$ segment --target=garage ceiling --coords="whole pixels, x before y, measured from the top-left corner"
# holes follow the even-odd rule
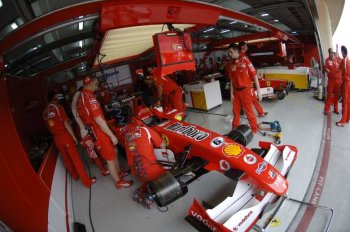
[[[93,41],[92,25],[97,16],[82,15],[81,17],[72,19],[71,23],[67,26],[59,27],[57,29],[24,43],[7,53],[4,57],[7,72],[17,76],[27,78],[55,65],[71,59],[85,55],[89,53],[91,49]],[[313,26],[311,18],[304,4],[304,0],[239,0],[203,0],[202,2],[219,5],[223,7],[242,12],[260,19],[281,29],[294,35],[313,35]],[[42,15],[58,9],[86,1],[82,0],[62,0],[58,1],[46,0],[0,0],[2,4],[0,8],[0,40],[22,25]],[[196,38],[212,38],[217,39],[228,38],[251,33],[264,31],[264,28],[257,27],[240,22],[230,21],[224,19],[220,19],[215,27],[211,28],[206,28],[200,31],[195,32],[192,36]],[[61,82],[82,75],[88,71],[87,62],[83,62],[60,73],[56,74],[55,80]],[[197,48],[204,48],[198,45]]]

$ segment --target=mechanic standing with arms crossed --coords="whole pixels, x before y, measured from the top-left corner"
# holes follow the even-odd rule
[[[329,52],[329,56],[326,60],[324,69],[327,74],[328,79],[327,90],[327,98],[325,103],[324,114],[325,114],[329,113],[331,104],[332,104],[332,96],[334,93],[333,105],[334,103],[334,113],[339,114],[338,105],[339,96],[340,90],[340,80],[339,69],[340,63],[341,61],[339,57],[335,55],[332,48],[329,48],[328,51]]]
[[[345,123],[349,123],[350,119],[350,61],[348,57],[348,52],[346,47],[342,45],[341,50],[343,58],[343,59],[340,65],[340,74],[342,78],[343,81],[342,86],[342,117],[340,121],[336,123],[337,126],[344,127]]]
[[[78,180],[80,176],[82,182],[85,187],[89,188],[92,184],[96,182],[96,177],[91,178],[88,176],[85,170],[76,147],[78,142],[74,134],[72,129],[68,118],[62,106],[58,105],[57,93],[53,92],[49,92],[47,98],[49,103],[47,107],[43,113],[43,117],[49,130],[53,135],[55,143],[58,149],[62,156],[63,161],[69,173],[74,180]]]
[[[130,187],[134,182],[121,179],[129,174],[128,172],[119,168],[119,163],[116,155],[117,152],[114,146],[118,144],[118,140],[110,129],[107,124],[102,111],[99,104],[94,96],[94,92],[98,89],[98,82],[97,78],[88,76],[84,78],[84,86],[79,97],[77,101],[77,111],[90,135],[94,142],[95,146],[99,151],[102,157],[106,160],[109,172],[112,177],[115,181],[115,187],[119,189],[120,188],[126,188]]]
[[[269,113],[264,111],[257,98],[255,94],[255,91],[253,87],[252,90],[252,95],[251,93],[252,99],[252,103],[256,110],[258,114],[258,117],[264,117]],[[240,42],[239,45],[240,52],[240,56],[245,58],[249,60],[250,63],[250,61],[247,55],[246,56],[247,49],[248,51],[248,46],[246,42]]]
[[[231,91],[233,91],[233,116],[232,129],[234,129],[239,125],[240,121],[240,110],[242,106],[246,114],[252,130],[255,134],[258,130],[257,121],[253,111],[252,96],[251,98],[252,90],[252,86],[251,81],[254,80],[255,85],[257,89],[257,92],[260,102],[261,98],[260,88],[255,69],[250,61],[244,56],[240,56],[239,51],[239,47],[235,44],[231,44],[228,48],[228,55],[233,59],[235,59],[229,72],[231,72]]]

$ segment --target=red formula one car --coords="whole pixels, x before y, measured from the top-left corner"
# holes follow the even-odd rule
[[[260,89],[261,87],[261,93],[264,99],[265,98],[277,98],[280,100],[284,99],[285,96],[288,95],[289,92],[292,86],[292,82],[286,81],[288,80],[278,79],[268,79],[270,80],[264,79],[259,79]]]
[[[116,123],[114,129],[120,142],[124,147],[130,168],[135,177],[145,183],[142,191],[149,207],[154,200],[159,206],[166,206],[185,195],[189,184],[201,175],[210,171],[217,171],[238,181],[234,193],[214,208],[205,209],[196,199],[190,208],[187,219],[192,225],[201,230],[205,228],[210,231],[247,231],[254,226],[268,204],[274,203],[279,196],[286,194],[288,187],[288,183],[285,177],[295,161],[297,154],[297,149],[292,146],[281,146],[277,147],[270,143],[264,142],[260,143],[261,148],[251,150],[244,146],[251,140],[252,134],[249,127],[242,125],[227,135],[221,135],[196,125],[174,119],[174,115],[169,115],[153,110],[144,107],[140,98],[136,96],[116,100],[107,108],[111,112],[117,108],[128,108],[128,105],[132,105],[133,115],[126,125]],[[154,148],[156,137],[161,137],[166,145],[167,149],[158,149]]]

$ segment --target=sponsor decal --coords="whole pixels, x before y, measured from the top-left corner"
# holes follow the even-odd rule
[[[269,88],[271,86],[271,82],[270,81],[266,81],[266,84]]]
[[[141,136],[141,131],[142,130],[138,129],[125,135],[125,137],[127,141],[131,141],[135,139],[136,138],[142,137]]]
[[[243,224],[250,216],[253,212],[254,211],[249,211],[249,213],[243,217],[243,218],[239,223],[237,226],[233,227],[233,231],[238,231],[239,227],[243,225]]]
[[[181,44],[172,44],[173,51],[174,50],[182,50],[183,48]]]
[[[167,148],[169,145],[169,139],[166,135],[162,134],[161,137],[162,138],[165,145]]]
[[[262,162],[258,164],[258,168],[256,169],[256,173],[260,175],[262,172],[266,170],[267,162],[265,161],[263,162]]]
[[[228,171],[230,169],[230,165],[228,161],[224,160],[220,160],[219,164],[221,169],[221,170],[226,171]]]
[[[268,173],[271,178],[274,179],[274,178],[276,175],[276,174],[273,170],[269,170],[269,172]]]
[[[53,112],[49,112],[48,114],[48,118],[52,118],[55,117],[55,113]]]
[[[212,146],[210,147],[216,148],[221,147],[219,146],[223,145],[224,139],[221,137],[217,137],[213,139],[210,144]]]
[[[181,123],[178,122],[165,127],[165,129],[183,135],[196,141],[202,141],[209,137],[209,133],[196,129],[196,127],[192,125],[188,126],[186,126]]]
[[[206,218],[196,212],[192,210],[191,211],[191,215],[206,226],[208,228],[212,231],[214,231],[212,232],[218,231],[216,227],[209,222]]]
[[[223,153],[227,156],[231,157],[235,157],[237,158],[242,154],[243,150],[242,146],[238,144],[228,144],[223,147]]]
[[[136,149],[136,144],[133,142],[131,142],[131,144],[130,142],[128,146],[130,151],[135,151]]]
[[[257,159],[253,154],[246,154],[243,159],[245,163],[249,164],[251,165],[256,163]]]
[[[50,119],[48,121],[48,125],[51,127],[53,127],[55,124],[54,120]]]
[[[98,104],[97,100],[93,98],[92,98],[89,100],[90,104]]]

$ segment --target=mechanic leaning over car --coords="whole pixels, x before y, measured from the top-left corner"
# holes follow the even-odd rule
[[[342,45],[341,50],[343,58],[341,63],[340,66],[340,73],[342,80],[342,117],[340,121],[336,123],[337,126],[344,127],[345,123],[349,123],[350,121],[350,61],[348,57],[348,52],[346,47]]]
[[[257,78],[256,71],[254,67],[250,61],[246,57],[239,54],[239,46],[236,44],[231,44],[228,48],[228,54],[234,61],[229,72],[231,72],[231,90],[233,93],[233,114],[232,129],[234,129],[239,125],[240,121],[240,111],[242,106],[246,114],[252,130],[255,134],[258,130],[257,121],[253,111],[253,106],[251,94],[252,94],[252,85],[251,83],[253,78],[256,87],[259,100],[261,100],[260,86]]]
[[[251,93],[252,98],[252,102],[258,114],[258,117],[265,117],[268,113],[269,112],[265,112],[259,102],[256,96],[254,88],[252,90],[252,95]],[[249,60],[250,61],[247,55],[246,56],[247,49],[248,51],[248,46],[246,42],[240,42],[239,45],[240,52],[240,56],[241,56]]]
[[[92,184],[96,182],[96,177],[91,178],[88,176],[85,170],[76,147],[78,142],[75,136],[71,127],[70,122],[62,106],[58,104],[57,93],[52,91],[47,94],[47,99],[49,103],[47,107],[43,113],[43,117],[47,126],[49,130],[53,135],[55,144],[62,156],[63,161],[69,173],[74,180],[78,180],[80,176],[82,182],[85,187],[89,188]]]
[[[338,106],[338,102],[339,98],[341,78],[340,79],[339,69],[341,58],[337,55],[334,53],[332,48],[328,48],[329,56],[325,61],[325,64],[324,69],[327,74],[328,79],[327,88],[327,98],[325,104],[324,110],[324,114],[325,114],[329,113],[331,104],[332,104],[332,99],[333,99],[334,111],[334,113],[339,114]],[[331,97],[334,93],[334,98]]]
[[[115,181],[115,187],[119,189],[124,187],[125,188],[130,187],[133,183],[133,181],[128,181],[123,179],[123,177],[127,176],[129,173],[123,169],[120,169],[118,160],[116,156],[117,152],[114,146],[118,144],[118,140],[111,130],[108,126],[104,117],[102,111],[98,102],[94,96],[94,92],[98,89],[99,81],[94,77],[87,76],[83,79],[84,86],[79,97],[77,101],[77,111],[90,135],[94,142],[95,147],[98,149],[102,157],[106,160],[109,172],[112,177]]]
[[[179,111],[179,112],[183,112],[184,111],[183,104],[183,92],[181,88],[171,79],[167,77],[161,77],[157,75],[154,75],[154,71],[155,67],[148,67],[147,71],[153,76],[155,85],[157,90],[157,100],[156,105],[158,106],[162,106],[165,110],[169,110],[175,109]]]

